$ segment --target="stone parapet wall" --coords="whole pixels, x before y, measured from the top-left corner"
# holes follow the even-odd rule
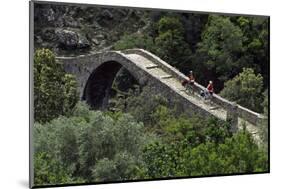
[[[137,54],[142,56],[148,59],[157,65],[161,68],[166,72],[173,76],[173,77],[179,79],[177,80],[182,81],[188,79],[190,79],[178,70],[165,62],[158,57],[151,53],[142,49],[129,49],[127,50],[122,51],[122,53],[127,54]],[[239,105],[238,106],[238,107],[234,109],[237,110],[237,115],[242,118],[251,123],[255,125],[258,125],[259,121],[267,119],[261,114],[257,113]],[[235,106],[235,102],[228,101],[228,100],[216,94],[214,94],[212,100],[215,103],[224,108],[229,112],[230,111],[234,111],[233,106]],[[199,84],[200,83],[195,83],[195,92],[199,93],[201,90],[205,90],[205,87]]]
[[[263,115],[252,111],[246,108],[239,105],[238,106],[238,110],[237,108],[238,114],[238,116],[246,120],[254,125],[258,126],[259,124],[262,120],[266,120],[266,117]]]

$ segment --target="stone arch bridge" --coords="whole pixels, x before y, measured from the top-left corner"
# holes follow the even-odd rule
[[[168,99],[169,103],[178,103],[185,109],[191,110],[190,112],[206,116],[213,116],[219,119],[227,121],[227,120],[231,121],[232,129],[234,132],[245,125],[247,130],[253,135],[256,140],[260,141],[260,135],[259,135],[261,124],[266,119],[262,115],[227,100],[215,94],[210,102],[208,102],[196,95],[192,95],[187,93],[181,83],[182,79],[186,79],[186,76],[156,56],[142,49],[129,49],[122,51],[112,51],[102,52],[86,55],[82,55],[75,57],[57,57],[57,60],[63,65],[66,72],[73,74],[76,76],[78,83],[78,88],[81,99],[85,100],[89,104],[95,109],[101,109],[106,108],[108,102],[110,90],[115,77],[121,67],[126,68],[131,74],[138,81],[140,85],[145,85],[149,86],[151,94],[160,94]],[[195,94],[198,94],[204,87],[197,83],[195,83]]]

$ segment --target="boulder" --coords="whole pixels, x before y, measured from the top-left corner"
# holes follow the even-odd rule
[[[79,37],[77,33],[73,31],[68,30],[58,29],[57,31],[56,29],[56,34],[58,38],[59,46],[60,47],[64,49],[73,49],[77,48],[77,45],[79,41]]]
[[[77,32],[65,29],[57,29],[56,32],[57,38],[58,36],[59,47],[63,49],[74,49],[89,48],[90,46],[90,44],[86,37],[82,35]]]
[[[90,43],[86,37],[84,35],[78,34],[79,39],[77,47],[81,49],[84,48],[82,49],[89,48],[90,47]]]

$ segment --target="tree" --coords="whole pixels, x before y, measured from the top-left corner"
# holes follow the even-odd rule
[[[269,114],[268,109],[269,111],[268,97],[269,93],[268,89],[266,89],[263,94],[264,95],[264,99],[262,104],[263,108],[263,115],[267,118],[263,120],[261,124],[261,139],[262,137],[264,147],[267,152],[268,150],[268,135],[269,123],[268,125]]]
[[[155,43],[157,47],[157,49],[156,53],[159,57],[163,59],[168,63],[182,71],[186,70],[190,63],[190,59],[191,51],[189,45],[185,42],[183,25],[178,17],[172,16],[164,16],[158,21],[157,26],[158,35],[155,39]]]
[[[263,151],[258,148],[257,144],[255,144],[249,133],[239,132],[230,138],[226,138],[224,142],[217,145],[209,142],[201,144],[194,148],[189,152],[184,154],[184,163],[187,164],[184,171],[189,175],[197,176],[201,175],[224,174],[243,173],[258,172],[267,170],[267,160],[266,155]]]
[[[263,112],[265,116],[269,116],[268,115],[269,111],[268,113],[269,103],[268,104],[269,93],[268,95],[269,92],[267,88],[263,93],[263,95],[264,99],[262,104],[263,108]]]
[[[78,99],[77,89],[76,88],[77,84],[75,79],[73,75],[67,74],[63,71],[62,65],[58,64],[55,60],[55,56],[50,50],[46,49],[40,49],[35,52],[34,61],[34,113],[35,121],[44,122],[49,121],[61,115],[68,115],[73,107],[74,107]]]
[[[36,153],[34,159],[34,165],[35,169],[34,176],[34,184],[37,185],[62,184],[75,182],[78,183],[83,180],[76,180],[74,181],[67,171],[55,158],[51,158],[47,153]]]
[[[262,77],[263,75],[264,88],[268,88],[269,66],[269,42],[268,44],[269,36],[269,21],[267,17],[250,17],[241,16],[237,17],[233,17],[232,20],[236,25],[240,27],[243,32],[243,36],[245,37],[245,42],[244,40],[243,46],[245,50],[241,59],[241,63],[246,67],[252,68],[257,73],[261,73]]]
[[[137,158],[129,153],[124,152],[122,153],[117,153],[112,160],[105,158],[98,161],[95,166],[92,170],[92,176],[94,180],[99,181],[116,181],[133,179],[137,177],[138,165],[139,163]]]
[[[181,19],[184,26],[185,33],[184,31],[184,33],[186,41],[190,46],[191,49],[193,53],[195,52],[197,43],[201,41],[201,35],[206,24],[208,20],[209,15],[205,14],[189,13],[181,13]]]
[[[138,81],[132,76],[128,70],[123,67],[122,66],[118,72],[113,82],[112,88],[116,90],[122,91],[123,92],[127,92],[135,86],[138,85]]]
[[[163,96],[159,95],[151,95],[149,87],[145,87],[141,89],[137,89],[134,91],[130,91],[130,95],[123,101],[123,109],[120,109],[124,112],[130,113],[137,121],[142,122],[144,123],[145,127],[148,127],[153,126],[154,123],[160,121],[153,118],[153,115],[159,105],[168,105],[168,101]]]
[[[257,144],[255,144],[249,133],[242,131],[231,137],[225,138],[223,142],[217,143],[208,141],[193,147],[187,144],[185,139],[174,143],[158,143],[150,144],[144,149],[143,158],[146,166],[145,171],[146,175],[150,178],[155,178],[187,176],[194,176],[211,175],[226,174],[249,173],[268,171],[268,158],[265,152],[259,148]]]
[[[135,34],[125,35],[118,41],[114,44],[113,48],[116,50],[122,50],[136,48],[140,48],[153,52],[155,52],[155,46],[153,40],[153,38],[148,35],[139,33],[133,33]]]
[[[205,83],[210,79],[216,81],[216,87],[220,90],[224,82],[235,75],[239,72],[241,67],[239,62],[241,54],[244,50],[243,47],[243,43],[245,39],[243,33],[239,27],[234,25],[231,21],[229,17],[225,17],[217,15],[210,15],[208,21],[208,22],[202,34],[202,41],[198,44],[198,48],[196,53],[193,58],[194,62],[194,66],[197,68],[196,72],[205,74],[198,74],[198,79]]]
[[[261,75],[259,74],[255,74],[253,69],[249,68],[244,68],[242,73],[241,73],[235,77],[231,80],[227,81],[224,88],[221,92],[220,94],[224,97],[232,101],[236,101],[237,103],[250,109],[254,111],[260,112],[264,111],[262,109],[263,95],[262,91],[263,83],[263,79]]]
[[[35,166],[35,176],[38,181],[37,184],[56,184],[69,181],[64,178],[72,180],[83,180],[86,182],[90,182],[120,180],[134,179],[138,176],[137,171],[143,166],[140,159],[143,146],[155,139],[153,135],[149,135],[143,132],[143,124],[135,122],[133,117],[127,114],[118,114],[118,116],[109,115],[98,111],[91,111],[88,106],[82,103],[78,103],[73,111],[73,115],[69,117],[61,116],[48,122],[43,124],[35,123],[34,130],[34,135],[35,157],[38,157],[38,166]],[[53,167],[56,167],[57,173],[53,171],[49,172],[43,170],[49,170]],[[53,179],[58,173],[58,179]],[[42,167],[39,166],[42,162]]]

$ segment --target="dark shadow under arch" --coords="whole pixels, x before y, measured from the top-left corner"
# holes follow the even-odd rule
[[[87,82],[83,93],[82,100],[85,100],[87,104],[88,104],[94,109],[99,109],[103,110],[107,108],[110,95],[110,91],[115,78],[120,69],[124,66],[121,64],[115,61],[109,61],[102,64],[93,71],[89,77]]]

